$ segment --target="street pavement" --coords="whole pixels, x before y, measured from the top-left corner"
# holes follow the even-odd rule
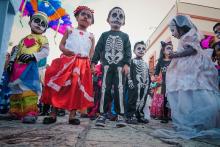
[[[115,128],[115,122],[107,121],[106,127],[96,127],[95,122],[87,118],[81,118],[81,124],[77,126],[69,125],[68,122],[68,117],[67,115],[63,117],[59,117],[56,123],[50,125],[46,125],[42,124],[43,117],[39,116],[36,124],[22,124],[19,120],[8,121],[4,120],[0,120],[0,147],[36,147],[34,146],[41,147],[47,146],[50,147],[177,147],[215,147],[220,146],[220,140],[187,140],[177,139],[161,140],[150,135],[155,129],[162,128],[171,128],[172,124],[170,123],[166,124],[162,124],[157,120],[151,120],[149,124],[129,125],[123,128]]]

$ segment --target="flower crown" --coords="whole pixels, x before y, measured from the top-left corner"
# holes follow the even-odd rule
[[[93,15],[94,12],[95,11],[86,6],[79,6],[74,10],[73,14],[74,12],[74,16],[75,15],[81,11],[84,10],[89,10]]]

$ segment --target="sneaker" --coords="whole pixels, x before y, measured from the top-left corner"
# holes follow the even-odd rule
[[[116,123],[116,127],[119,128],[127,126],[127,125],[123,116],[119,115],[118,116]]]
[[[131,117],[130,117],[125,121],[129,124],[138,124],[138,122],[135,116]]]
[[[102,115],[101,115],[97,118],[96,123],[95,125],[98,126],[105,127],[106,124],[105,123],[106,117]]]

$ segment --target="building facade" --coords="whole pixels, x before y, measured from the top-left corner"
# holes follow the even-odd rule
[[[165,41],[170,40],[173,42],[174,46],[174,50],[176,49],[177,45],[177,39],[173,38],[169,29],[168,25],[171,19],[178,14],[189,15],[192,19],[192,20],[200,31],[207,37],[214,37],[214,34],[212,30],[214,25],[218,22],[220,22],[220,8],[216,8],[208,6],[201,5],[184,2],[179,2],[171,8],[171,9],[166,16],[152,34],[147,41],[147,45],[148,45],[147,49],[147,53],[145,57],[145,61],[149,64],[150,72],[152,73],[154,72],[154,68],[156,64],[159,57],[161,45],[160,47],[160,41]],[[215,2],[219,4],[215,6],[220,6],[220,0],[219,2]]]

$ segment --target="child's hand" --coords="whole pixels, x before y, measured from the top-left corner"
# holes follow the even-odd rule
[[[126,77],[128,75],[129,71],[129,67],[126,63],[123,67],[122,71],[125,75]]]
[[[36,61],[35,56],[32,54],[21,54],[18,59],[19,61],[25,63],[29,63],[31,61]]]
[[[10,73],[12,72],[13,68],[13,66],[14,62],[12,61],[10,61],[7,66],[7,72]]]

